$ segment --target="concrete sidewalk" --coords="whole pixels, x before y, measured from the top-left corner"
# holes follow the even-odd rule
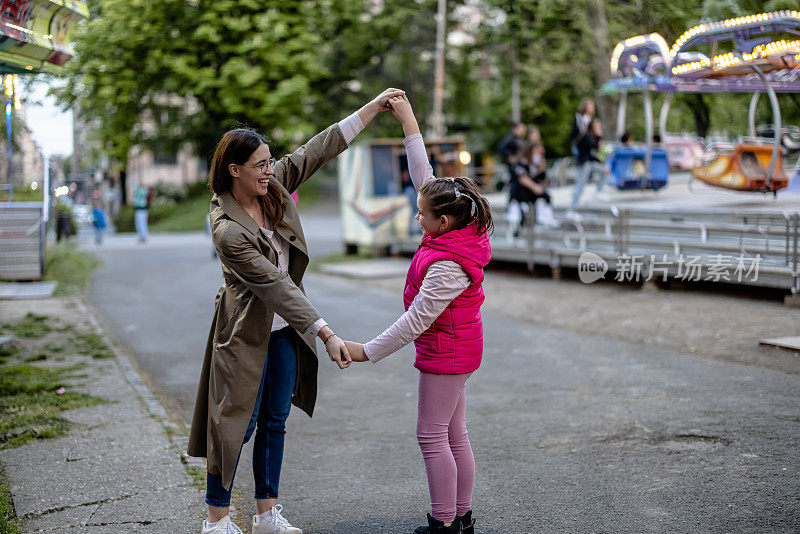
[[[103,359],[65,352],[59,363],[48,361],[43,365],[83,364],[80,377],[72,380],[67,388],[102,398],[110,402],[61,413],[73,426],[66,437],[52,440],[34,440],[18,448],[0,451],[0,458],[8,478],[17,516],[23,520],[23,532],[64,532],[73,528],[80,532],[117,534],[126,532],[171,533],[198,533],[204,510],[202,495],[194,485],[181,456],[182,439],[177,437],[163,410],[146,388],[126,357],[115,349],[113,358]],[[68,332],[87,334],[102,332],[88,309],[78,299],[53,298],[40,300],[0,301],[0,315],[5,322],[16,322],[30,312],[45,316],[61,325],[72,325],[73,329],[47,334],[51,340],[68,336]],[[30,342],[43,343],[47,338]]]

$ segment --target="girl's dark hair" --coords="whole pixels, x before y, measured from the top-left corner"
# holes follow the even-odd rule
[[[226,132],[217,145],[211,162],[210,179],[211,189],[218,195],[232,190],[233,178],[229,169],[229,164],[243,165],[261,144],[267,144],[267,139],[262,135],[254,130],[247,128],[240,128]],[[282,220],[285,212],[286,205],[279,187],[270,179],[266,195],[259,196],[259,202],[273,228],[283,224]]]
[[[419,194],[427,203],[433,217],[437,218],[447,214],[453,220],[452,230],[462,229],[474,221],[479,233],[491,234],[493,230],[493,223],[490,207],[487,200],[483,197],[474,181],[465,177],[449,177],[445,178],[434,178],[425,183],[419,190]]]

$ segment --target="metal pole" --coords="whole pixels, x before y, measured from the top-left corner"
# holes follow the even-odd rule
[[[432,123],[432,132],[435,137],[441,137],[445,134],[443,109],[445,62],[445,41],[447,0],[438,0],[437,25],[436,43],[435,56],[435,84],[434,101]]]
[[[40,230],[40,270],[43,277],[46,261],[46,248],[47,226],[49,218],[49,189],[50,187],[49,156],[45,154],[44,158],[43,181],[42,220]]]
[[[674,94],[672,93],[667,93],[664,101],[661,108],[659,122],[659,132],[663,143],[666,139],[667,127],[667,121],[672,99]]]
[[[44,160],[43,185],[43,220],[46,224],[49,220],[49,208],[50,186],[50,173],[49,164],[50,162],[49,155],[45,155]]]
[[[8,162],[6,172],[6,181],[9,186],[9,202],[13,202],[14,188],[12,173],[12,127],[11,116],[13,107],[10,99],[7,98],[5,107],[7,142],[7,156]]]
[[[617,116],[616,133],[617,141],[621,138],[625,131],[626,114],[627,96],[627,92],[623,91],[621,94],[619,106]]]
[[[767,190],[771,189],[773,174],[780,152],[781,133],[782,125],[780,107],[775,93],[763,71],[756,65],[752,65],[752,67],[764,84],[766,88],[772,107],[774,127],[774,135],[773,148],[770,163],[767,172],[767,181],[765,186]]]
[[[756,136],[755,119],[757,104],[760,96],[760,92],[754,92],[751,98],[748,114],[749,134],[751,138],[755,138]]]
[[[645,111],[646,133],[646,142],[645,175],[642,179],[641,189],[645,190],[651,171],[652,149],[653,125],[653,112],[649,89],[646,86],[643,91],[643,95]]]
[[[519,66],[518,63],[519,60],[518,51],[515,46],[512,52],[513,56],[511,59],[512,63],[511,67],[512,71],[511,90],[512,116],[512,122],[517,123],[521,122],[520,86]]]
[[[800,214],[796,212],[794,214],[794,228],[793,251],[793,272],[796,273],[800,272],[798,268],[798,241],[800,233],[798,229],[800,228]]]

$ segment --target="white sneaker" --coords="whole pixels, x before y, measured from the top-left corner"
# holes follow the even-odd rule
[[[243,534],[243,531],[234,523],[230,520],[230,516],[226,516],[210,527],[208,525],[207,520],[203,520],[203,525],[202,534]]]
[[[293,526],[281,515],[282,505],[278,504],[267,513],[265,518],[260,520],[258,515],[253,516],[252,534],[302,534],[302,530]]]

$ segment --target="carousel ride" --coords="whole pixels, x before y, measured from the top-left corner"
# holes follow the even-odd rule
[[[789,180],[783,169],[782,155],[800,149],[800,139],[796,128],[783,128],[777,93],[800,93],[800,40],[788,40],[780,37],[791,34],[800,35],[800,11],[778,11],[701,24],[686,30],[670,48],[659,34],[633,37],[619,43],[612,54],[611,65],[613,79],[604,86],[604,91],[621,95],[617,126],[618,136],[623,130],[628,92],[641,92],[645,105],[646,137],[643,175],[651,178],[661,171],[662,164],[654,165],[657,149],[653,142],[652,92],[666,94],[659,117],[659,130],[663,146],[673,168],[691,171],[695,178],[709,185],[739,191],[774,193],[787,187]],[[703,148],[700,140],[690,137],[669,135],[665,129],[672,99],[676,93],[752,93],[749,111],[749,135],[732,143],[712,143]],[[757,103],[762,92],[768,94],[774,123],[766,129],[771,135],[765,137],[764,127],[757,131],[755,121]],[[711,48],[710,56],[698,51],[697,47]],[[618,185],[621,177],[615,174],[612,165],[612,173]],[[642,179],[642,189],[647,188],[648,180]]]
[[[74,56],[71,47],[71,33],[76,23],[89,15],[85,1],[71,0],[26,0],[22,1],[2,0],[0,9],[0,74],[33,74],[43,72],[59,74],[63,71],[63,66]]]

